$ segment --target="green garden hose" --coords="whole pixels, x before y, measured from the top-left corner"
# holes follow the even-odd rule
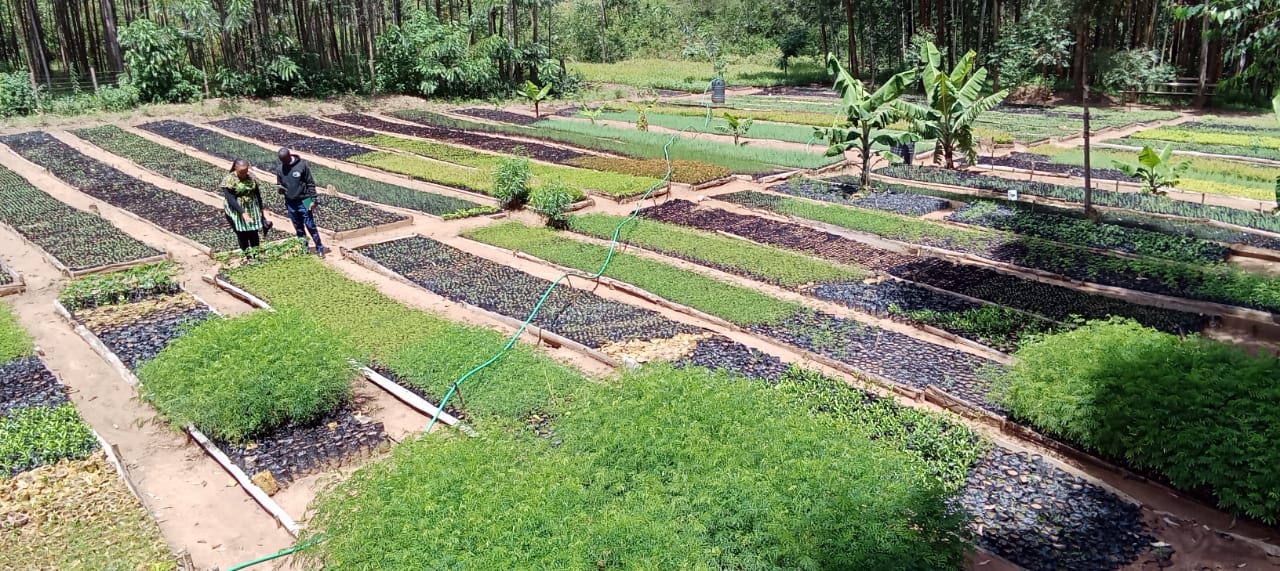
[[[316,538],[306,542],[280,551],[274,554],[265,556],[231,567],[226,571],[239,571],[255,565],[289,555],[323,542],[324,538]]]

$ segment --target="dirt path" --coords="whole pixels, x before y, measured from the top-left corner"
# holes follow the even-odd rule
[[[185,437],[158,420],[154,409],[136,400],[134,390],[57,316],[52,304],[66,280],[35,251],[6,230],[0,232],[0,251],[6,252],[6,260],[24,274],[30,287],[26,293],[5,299],[14,306],[20,321],[44,351],[44,362],[72,389],[71,397],[84,417],[108,442],[117,445],[148,510],[155,516],[166,540],[175,551],[187,551],[200,569],[223,568],[292,545],[293,538],[243,492],[225,471]]]

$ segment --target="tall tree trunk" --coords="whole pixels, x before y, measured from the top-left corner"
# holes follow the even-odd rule
[[[1085,62],[1089,49],[1089,43],[1090,19],[1087,14],[1077,15],[1076,36],[1076,43],[1073,49],[1072,72],[1074,83],[1074,94],[1078,97],[1083,97],[1084,86],[1086,82],[1087,66]]]
[[[531,6],[532,44],[539,44],[539,1],[535,0],[534,1]]]
[[[1210,22],[1208,12],[1203,16],[1201,28],[1201,44],[1197,93],[1194,104],[1197,109],[1201,109],[1205,106],[1207,101],[1206,92],[1206,86],[1208,79],[1210,44],[1210,39],[1208,35]]]
[[[819,18],[823,58],[826,58],[831,52],[830,46],[828,40],[826,18]]]
[[[852,0],[844,0],[846,16],[846,25],[848,40],[848,44],[847,48],[848,52],[849,69],[855,78],[861,79],[860,72],[860,68],[857,57],[856,36],[855,23]]]
[[[34,73],[43,74],[46,84],[51,82],[50,69],[48,63],[48,55],[44,41],[45,33],[35,0],[26,0],[26,13],[29,24],[27,28],[27,37],[30,63],[30,68]]]
[[[601,16],[600,20],[601,24],[600,31],[600,49],[601,61],[606,63],[608,62],[608,58],[606,54],[606,37],[608,25],[607,8],[607,0],[601,0],[600,4],[601,10]]]

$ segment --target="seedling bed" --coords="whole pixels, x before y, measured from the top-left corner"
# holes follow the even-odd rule
[[[67,275],[72,276],[128,267],[167,259],[167,255],[127,235],[101,217],[70,207],[34,186],[11,170],[0,166],[0,221],[45,255],[54,266]]]
[[[997,157],[979,157],[978,167],[998,166],[1040,173],[1049,173],[1072,177],[1083,177],[1085,172],[1083,167],[1068,164],[1053,162],[1051,158],[1037,154],[1016,152],[1007,156]],[[1134,183],[1138,179],[1129,177],[1119,170],[1104,168],[1092,168],[1092,177],[1094,181],[1105,180],[1118,181]]]
[[[885,378],[895,383],[922,390],[934,386],[994,413],[1003,414],[1001,409],[988,399],[986,382],[978,377],[977,371],[985,367],[996,367],[994,363],[962,352],[918,340],[905,335],[819,312],[803,312],[776,323],[754,325],[752,331],[851,366],[858,370]]]
[[[415,236],[363,247],[355,250],[425,289],[444,297],[512,318],[523,319],[529,315],[549,282],[514,269],[461,251],[428,238]],[[699,334],[701,329],[671,321],[654,312],[601,298],[592,293],[560,284],[549,295],[533,324],[594,349],[616,342],[670,338],[680,334]]]
[[[360,177],[312,163],[311,168],[318,185],[328,185],[346,195],[382,204],[413,210],[434,216],[449,218],[477,215],[496,211],[495,208],[462,199],[409,188]],[[251,160],[261,169],[271,173],[278,162],[273,154],[257,145],[229,137],[202,127],[174,121],[161,121],[141,125],[143,129],[197,150],[230,161],[240,157]]]
[[[1117,569],[1133,562],[1156,541],[1148,533],[1140,507],[1082,479],[1058,469],[1038,455],[993,447],[972,469],[958,501],[975,519],[970,526],[979,531],[977,544],[1031,571],[1070,569]]]
[[[525,126],[529,126],[542,119],[530,116],[501,110],[477,108],[452,109],[452,113],[489,121],[507,123]],[[559,111],[555,114],[563,116]]]
[[[333,469],[351,461],[370,454],[389,442],[382,423],[373,421],[351,410],[337,410],[305,426],[291,425],[273,431],[268,435],[254,439],[252,443],[236,444],[213,440],[230,459],[247,474],[256,476],[268,470],[275,482],[283,488],[297,479],[316,472]]]
[[[1171,199],[1167,197],[1133,192],[1118,192],[1094,189],[1092,194],[1095,205],[1119,208],[1148,213],[1209,221],[1247,229],[1254,229],[1280,234],[1280,218],[1262,213]],[[948,171],[934,168],[896,165],[878,169],[875,173],[884,176],[935,184],[957,186],[998,193],[1002,196],[1009,190],[1018,190],[1021,194],[1074,203],[1083,203],[1083,188],[1030,181],[1019,181],[964,171]]]
[[[698,286],[717,296],[733,300],[740,305],[753,304],[759,313],[747,316],[713,304],[704,297],[681,291],[676,284],[705,278],[660,262],[636,258],[622,252],[615,257],[614,271],[604,280],[615,281],[621,277],[648,289],[635,291],[627,282],[615,287],[656,304],[711,321],[729,329],[759,334],[806,351],[818,358],[836,363],[834,367],[873,377],[890,387],[909,387],[914,395],[933,385],[961,394],[970,402],[986,403],[977,388],[976,369],[993,363],[956,350],[934,345],[900,334],[850,320],[808,310],[797,304],[789,304],[767,296],[753,296],[750,289],[707,281]],[[521,248],[551,257],[552,262],[538,261],[565,270],[558,262],[570,264],[567,269],[581,271],[595,266],[594,255],[604,258],[604,246],[581,244],[553,234],[538,238],[540,230],[516,224],[489,234],[478,232],[468,236],[502,247],[518,245],[508,240],[526,240]],[[927,363],[919,366],[904,356],[909,352],[934,356]]]
[[[250,119],[236,118],[210,122],[211,125],[241,136],[262,141],[296,151],[339,160],[346,160],[352,157],[372,152],[373,149],[358,145],[297,134]]]
[[[226,170],[112,126],[95,128],[76,130],[74,134],[116,155],[126,158],[140,168],[204,191],[222,196],[216,186],[226,174]],[[413,222],[410,217],[385,211],[337,196],[324,196],[321,201],[322,206],[315,220],[320,228],[333,232],[338,240],[352,237],[360,231],[378,231]],[[264,179],[262,183],[262,195],[266,208],[279,216],[288,218],[283,196],[273,189],[274,180]]]
[[[449,128],[417,124],[412,125],[384,120],[367,114],[347,113],[328,116],[327,118],[365,128],[412,137],[471,147],[504,154],[515,154],[518,149],[531,159],[556,164],[568,164],[568,161],[589,155],[583,152],[542,144],[474,133]]]
[[[38,356],[22,356],[0,366],[0,417],[7,416],[13,411],[24,408],[37,407],[55,408],[69,402],[65,388],[48,369]]]
[[[125,211],[195,245],[206,253],[234,250],[238,247],[233,233],[225,220],[225,214],[219,209],[141,181],[83,154],[62,142],[42,132],[1,137],[0,141],[28,160],[49,170],[51,174],[88,195]],[[268,235],[268,241],[283,239],[286,235],[277,231]]]
[[[206,437],[193,427],[189,427],[195,440],[205,439],[248,476],[257,476],[264,471],[269,471],[273,480],[282,487],[297,478],[314,471],[334,467],[352,456],[377,448],[386,438],[382,424],[360,417],[351,409],[337,409],[320,419],[304,426],[290,425],[275,430],[250,442],[237,444]],[[206,303],[191,295],[184,292],[170,295],[156,294],[142,296],[142,301],[77,310],[67,310],[72,324],[82,326],[100,344],[94,344],[108,360],[117,360],[125,366],[126,381],[136,383],[135,371],[192,327],[218,315]]]
[[[678,368],[693,367],[703,367],[713,371],[723,371],[745,378],[763,380],[775,385],[791,366],[775,357],[720,336],[714,336],[697,341],[693,351],[673,364]]]
[[[1272,279],[1226,266],[1205,267],[1206,255],[1189,249],[1183,242],[1165,248],[1170,238],[1161,243],[1150,243],[1167,256],[1180,258],[1176,261],[1135,259],[1106,252],[1047,240],[975,229],[954,229],[940,223],[902,218],[834,206],[819,206],[772,194],[744,191],[716,197],[727,202],[786,216],[803,224],[839,232],[850,230],[864,235],[872,244],[884,237],[899,247],[920,246],[923,254],[979,265],[994,265],[1008,272],[1056,282],[1068,281],[1095,287],[1099,285],[1127,292],[1142,292],[1173,298],[1171,304],[1183,299],[1272,312],[1280,310],[1280,292],[1280,288]],[[1219,245],[1206,245],[1222,259],[1227,250]],[[1078,235],[1067,232],[1068,239]],[[1033,231],[1044,227],[1032,226]]]
[[[641,215],[657,220],[714,232],[721,231],[756,242],[798,251],[841,263],[862,266],[924,285],[1036,314],[1055,321],[1071,323],[1076,315],[1091,320],[1113,315],[1132,318],[1146,325],[1175,333],[1199,332],[1212,321],[1208,317],[1136,304],[1117,299],[1021,278],[974,266],[963,266],[935,258],[922,259],[893,253],[800,225],[769,220],[754,216],[736,214],[717,209],[698,209],[691,201],[673,200],[658,206],[644,209]]]

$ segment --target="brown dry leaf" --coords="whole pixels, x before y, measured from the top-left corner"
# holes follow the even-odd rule
[[[601,352],[617,359],[628,357],[639,363],[656,362],[673,362],[685,357],[694,351],[698,342],[713,336],[709,333],[703,334],[680,334],[668,339],[637,340],[621,343],[610,343],[600,348]]]

